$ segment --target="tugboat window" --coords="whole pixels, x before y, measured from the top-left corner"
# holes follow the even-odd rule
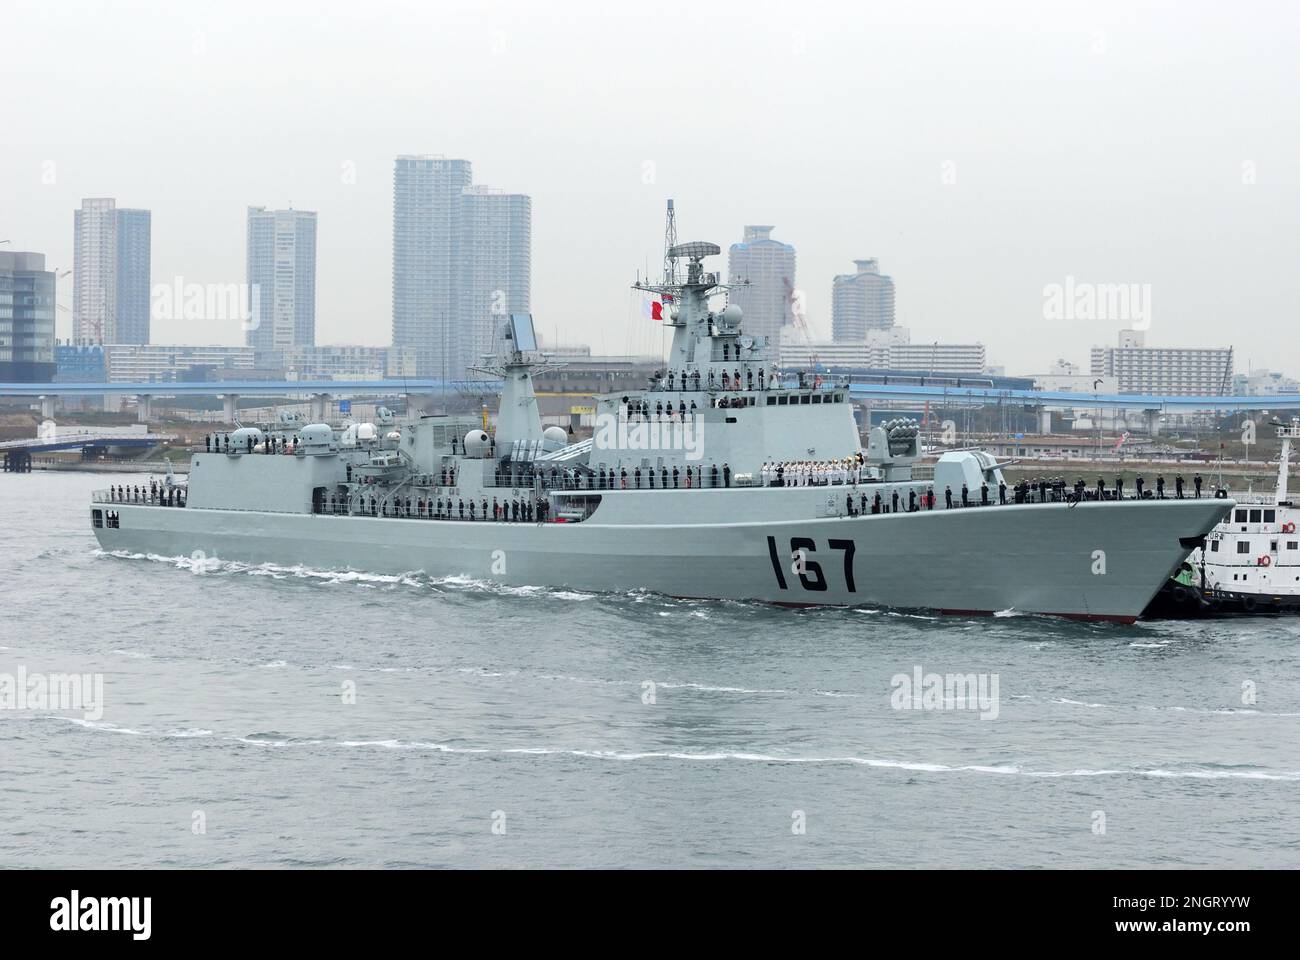
[[[1237,554],[1246,554],[1250,553],[1250,543],[1247,541],[1239,541],[1237,544]]]

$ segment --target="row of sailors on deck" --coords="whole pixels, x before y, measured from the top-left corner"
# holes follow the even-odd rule
[[[493,498],[490,506],[486,497],[482,498],[481,505],[472,499],[459,498],[454,501],[450,497],[436,499],[395,497],[387,501],[380,501],[374,496],[358,498],[350,509],[346,497],[331,495],[318,507],[318,512],[348,515],[358,513],[374,516],[428,519],[491,520],[503,522],[546,522],[550,516],[550,503],[545,497],[503,499]]]
[[[1011,488],[1016,503],[1062,501],[1067,500],[1067,485],[1063,477],[1020,480]],[[1082,478],[1078,478],[1071,487],[1073,500],[1125,500],[1125,483],[1122,475],[1117,475],[1108,497],[1105,477],[1098,477],[1095,487],[1090,487]],[[1165,499],[1165,477],[1157,474],[1155,493],[1146,488],[1145,477],[1138,475],[1135,482],[1137,499]],[[1185,478],[1180,474],[1174,477],[1175,499],[1184,499]],[[1204,480],[1198,472],[1193,478],[1194,498],[1201,499]]]
[[[245,453],[261,452],[267,454],[291,454],[298,445],[299,439],[295,434],[292,439],[283,436],[267,435],[262,443],[255,445],[253,434],[247,434],[242,445],[237,441],[234,447],[235,452],[240,452],[241,446]],[[205,437],[206,452],[230,453],[232,449],[230,434],[210,434]]]
[[[852,457],[820,461],[767,461],[760,470],[761,483],[765,486],[813,486],[855,484],[862,482],[866,471],[864,457],[860,453]]]
[[[630,421],[641,420],[648,421],[652,419],[662,421],[666,420],[675,422],[684,420],[688,413],[686,400],[681,400],[675,409],[671,401],[666,404],[660,400],[652,406],[649,400],[633,400],[626,396],[621,399],[622,408],[626,411],[625,417]],[[689,405],[689,414],[695,414],[698,408],[696,403],[693,399]]]
[[[151,480],[148,488],[141,486],[109,486],[109,499],[114,502],[149,503],[165,506],[185,506],[185,492],[183,488],[168,487]]]
[[[770,374],[764,366],[754,367],[746,363],[743,379],[740,367],[729,372],[724,369],[718,374],[711,368],[704,377],[699,370],[690,371],[669,369],[665,375],[662,371],[656,371],[651,378],[652,389],[661,390],[699,391],[703,385],[712,391],[720,385],[723,390],[733,389],[764,390],[777,382],[778,374],[774,369]]]

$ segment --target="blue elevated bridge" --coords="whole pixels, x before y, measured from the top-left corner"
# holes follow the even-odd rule
[[[227,421],[233,422],[240,397],[296,397],[310,400],[323,419],[326,402],[334,398],[362,396],[381,398],[409,395],[440,395],[451,391],[464,396],[493,396],[500,390],[500,380],[445,381],[440,379],[412,378],[408,379],[294,381],[257,380],[213,382],[55,383],[0,383],[0,397],[29,398],[42,401],[43,414],[53,416],[54,401],[60,397],[97,396],[135,396],[140,419],[150,420],[154,398],[202,396],[223,399]],[[1045,408],[1126,409],[1176,413],[1209,410],[1300,410],[1300,395],[1272,396],[1187,396],[1119,394],[1041,390],[995,386],[987,382],[926,383],[924,378],[898,378],[917,382],[852,382],[849,389],[855,400],[935,403],[994,404],[1012,402]]]

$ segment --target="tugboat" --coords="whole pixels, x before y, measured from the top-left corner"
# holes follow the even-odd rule
[[[501,381],[495,428],[462,415],[416,416],[402,423],[249,425],[212,438],[195,454],[182,509],[164,509],[108,491],[87,504],[93,533],[106,551],[386,573],[421,572],[432,577],[463,576],[490,582],[594,591],[643,590],[677,597],[757,601],[789,606],[850,605],[930,610],[965,615],[1014,611],[1100,621],[1133,622],[1191,549],[1234,507],[1230,500],[1002,503],[1003,471],[991,454],[971,450],[946,452],[925,475],[913,468],[920,455],[918,425],[902,419],[869,428],[863,446],[847,381],[778,372],[768,339],[745,334],[742,311],[704,261],[721,253],[717,244],[693,241],[667,249],[663,282],[634,284],[673,333],[669,355],[644,389],[598,399],[594,436],[572,443],[563,428],[542,426],[532,377],[549,359],[538,349],[531,314],[508,315],[484,368]]]
[[[1143,616],[1148,619],[1172,619],[1229,616],[1295,614],[1300,612],[1300,511],[1289,497],[1288,481],[1291,441],[1300,437],[1300,419],[1285,425],[1274,421],[1281,444],[1276,487],[1272,494],[1258,495],[1246,494],[1238,497],[1230,513],[1207,535],[1205,544],[1197,547],[1180,567],[1179,573],[1166,583]]]

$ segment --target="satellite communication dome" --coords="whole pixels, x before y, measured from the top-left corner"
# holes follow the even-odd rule
[[[467,455],[471,457],[484,457],[490,445],[490,439],[487,433],[481,430],[473,430],[465,435],[463,445]]]
[[[729,333],[734,332],[739,329],[743,316],[743,312],[739,305],[733,303],[727,306],[717,314],[716,321],[720,330]]]
[[[568,436],[566,432],[562,427],[556,426],[549,426],[543,432],[543,438],[544,446],[549,450],[556,450],[568,444]]]
[[[389,431],[386,435],[386,439],[393,441],[400,441],[401,435],[399,431],[393,430],[395,431]]]

